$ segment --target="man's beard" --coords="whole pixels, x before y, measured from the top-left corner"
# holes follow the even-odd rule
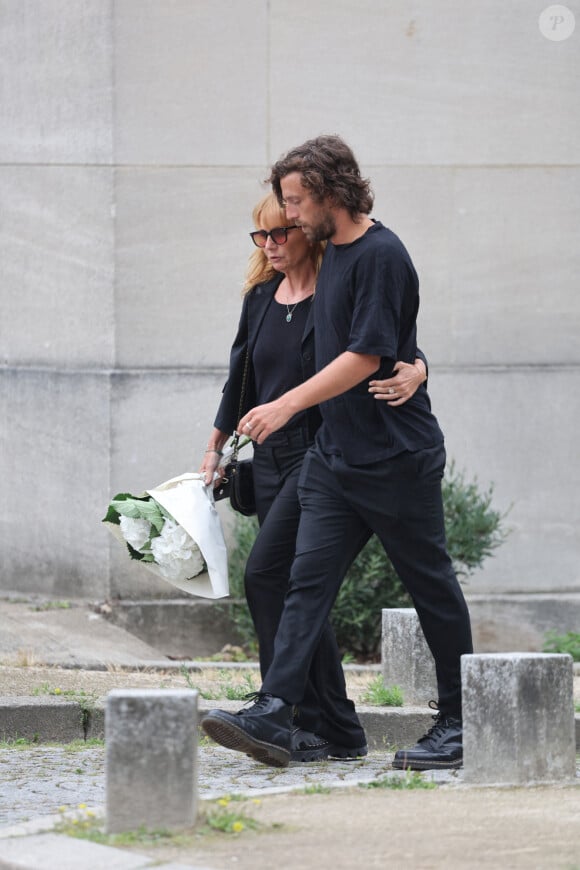
[[[310,225],[305,233],[310,241],[315,242],[325,241],[331,238],[336,232],[336,223],[333,215],[329,213],[324,216],[317,225]]]

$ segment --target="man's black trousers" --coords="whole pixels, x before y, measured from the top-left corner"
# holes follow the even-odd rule
[[[461,716],[461,689],[460,656],[472,652],[471,626],[467,606],[446,549],[441,484],[445,463],[443,444],[420,451],[403,453],[391,459],[365,466],[349,466],[339,456],[323,454],[316,445],[306,453],[298,485],[301,509],[295,556],[288,592],[275,643],[274,657],[264,680],[262,690],[295,703],[302,697],[311,659],[346,571],[368,538],[369,529],[378,536],[401,580],[412,598],[425,636],[435,660],[440,710],[446,714]]]

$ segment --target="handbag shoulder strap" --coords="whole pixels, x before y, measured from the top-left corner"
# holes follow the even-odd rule
[[[249,347],[246,350],[242,380],[239,405],[238,410],[238,423],[241,418],[243,411],[247,384],[249,363]]]
[[[247,384],[249,364],[249,346],[246,349],[243,372],[237,420],[241,419],[243,411]],[[237,462],[239,447],[239,433],[236,431],[232,442],[233,446],[232,459]]]

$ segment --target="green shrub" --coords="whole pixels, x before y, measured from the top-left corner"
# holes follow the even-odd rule
[[[346,575],[333,609],[331,619],[341,652],[360,660],[379,657],[382,626],[381,610],[385,608],[411,607],[412,603],[377,538],[373,536],[354,562]],[[502,524],[505,517],[492,507],[493,486],[482,492],[476,481],[466,482],[464,474],[451,463],[448,467],[442,486],[448,550],[459,578],[464,579],[480,566],[505,539],[507,534]],[[257,520],[236,515],[234,534],[235,543],[230,559],[230,584],[232,597],[244,598],[243,577],[245,563],[257,531]],[[257,645],[251,618],[245,601],[234,605],[233,617],[246,646],[255,650]]]
[[[580,662],[580,633],[570,632],[559,635],[554,631],[550,631],[546,635],[543,651],[547,653],[551,653],[570,654],[575,662]]]

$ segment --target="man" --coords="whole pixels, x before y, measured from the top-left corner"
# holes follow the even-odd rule
[[[396,360],[413,361],[416,353],[416,320],[419,302],[417,274],[402,242],[382,224],[369,218],[374,198],[349,147],[337,136],[321,136],[292,150],[273,166],[270,180],[290,223],[297,223],[310,240],[329,240],[317,284],[315,304],[316,375],[274,401],[252,409],[240,422],[239,429],[260,443],[297,413],[318,403],[323,419],[314,447],[306,454],[299,482],[301,517],[289,589],[276,638],[274,658],[253,705],[232,714],[217,709],[202,720],[204,730],[218,742],[274,766],[288,765],[293,705],[301,702],[311,657],[346,572],[367,538],[369,528],[378,536],[414,603],[427,641],[435,659],[439,699],[435,724],[413,749],[397,751],[393,766],[405,769],[454,768],[462,766],[462,742],[460,656],[473,651],[468,610],[446,550],[441,485],[445,462],[443,438],[424,386],[404,405],[394,406],[368,395],[367,378],[388,378]]]

